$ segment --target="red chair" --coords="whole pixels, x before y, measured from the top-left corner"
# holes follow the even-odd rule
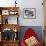
[[[37,36],[35,32],[30,28],[28,29],[27,30],[25,33],[23,38],[22,39],[21,46],[27,46],[25,42],[25,40],[33,36],[37,39]],[[40,42],[37,40],[38,41],[36,45],[34,46],[41,46]]]

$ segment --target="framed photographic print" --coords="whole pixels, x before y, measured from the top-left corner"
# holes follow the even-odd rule
[[[36,8],[24,8],[23,10],[23,14],[25,15],[23,15],[26,20],[26,18],[29,19],[35,19],[36,17]]]
[[[9,10],[2,10],[2,15],[9,15]]]

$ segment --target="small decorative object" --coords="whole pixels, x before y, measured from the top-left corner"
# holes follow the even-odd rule
[[[8,16],[3,16],[2,21],[3,24],[8,24]]]
[[[18,12],[14,10],[10,10],[10,13],[8,14],[12,15],[16,15]]]
[[[10,15],[14,15],[14,11],[11,10],[10,13]]]
[[[8,24],[8,19],[9,18],[5,19],[5,24]]]
[[[9,15],[9,10],[2,10],[2,15]]]
[[[24,11],[24,16],[25,20],[26,18],[31,19],[35,19],[36,17],[36,8],[25,8],[23,9]]]

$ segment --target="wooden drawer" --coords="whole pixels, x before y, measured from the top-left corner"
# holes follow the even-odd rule
[[[2,46],[2,42],[0,42],[0,46]]]
[[[44,42],[45,46],[46,46],[46,27],[44,27]]]
[[[18,46],[18,41],[14,41],[16,42],[12,41],[8,41],[8,43],[6,40],[5,42],[1,42],[0,46]]]

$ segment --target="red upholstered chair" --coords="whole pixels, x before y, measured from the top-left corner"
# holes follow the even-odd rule
[[[33,46],[41,46],[41,45],[37,38],[36,38],[37,36],[35,32],[30,28],[28,28],[24,35],[24,37],[22,39],[21,46],[27,46],[26,42],[24,41],[27,39],[33,36],[34,37],[35,37],[37,41],[37,43]]]

